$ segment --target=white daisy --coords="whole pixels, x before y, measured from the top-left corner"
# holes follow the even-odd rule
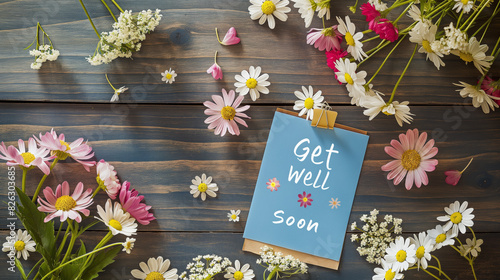
[[[458,14],[462,9],[464,14],[465,14],[469,13],[472,8],[473,8],[474,2],[473,0],[455,0],[456,3],[452,9],[457,9],[455,10]]]
[[[300,16],[304,19],[305,25],[306,29],[307,28],[311,25],[314,15],[317,6],[315,1],[305,0],[292,0],[294,3],[294,7],[299,9],[298,12],[302,15]]]
[[[396,271],[392,271],[392,265],[388,264],[384,259],[381,259],[382,268],[377,267],[373,271],[377,274],[372,277],[372,280],[387,280],[392,279],[396,280],[403,279],[404,275]]]
[[[198,175],[192,180],[192,184],[194,184],[189,187],[191,188],[190,193],[193,194],[193,197],[196,198],[201,194],[201,198],[204,202],[206,199],[207,194],[211,197],[216,197],[216,193],[214,192],[218,191],[218,187],[216,183],[212,183],[212,177],[210,176],[207,177],[206,174],[202,174],[201,179]]]
[[[136,279],[159,280],[176,280],[180,277],[177,274],[177,269],[168,270],[170,263],[169,259],[164,260],[160,255],[158,258],[149,258],[147,264],[145,262],[141,262],[139,265],[142,270],[136,269],[132,270],[131,273]]]
[[[248,9],[252,20],[256,20],[259,19],[259,24],[262,25],[267,21],[270,29],[274,29],[275,25],[275,17],[282,21],[286,21],[288,17],[286,14],[292,10],[286,5],[290,4],[288,0],[250,0],[251,5]]]
[[[247,264],[243,265],[240,269],[240,264],[239,260],[236,260],[234,264],[235,264],[235,267],[228,267],[226,271],[228,272],[223,276],[227,279],[232,280],[250,280],[254,278],[255,276],[252,269],[249,269],[251,265]]]
[[[12,256],[17,254],[17,259],[20,259],[22,255],[24,260],[27,260],[29,256],[29,252],[35,252],[35,248],[36,244],[31,238],[30,233],[29,235],[27,231],[23,231],[19,228],[16,236],[7,236],[7,242],[3,243],[2,252],[9,252],[7,255]]]
[[[455,201],[454,203],[451,203],[449,207],[443,208],[448,215],[436,217],[438,218],[436,219],[442,222],[447,222],[443,228],[444,232],[451,228],[453,236],[457,236],[459,229],[462,234],[465,234],[466,230],[465,226],[472,227],[474,223],[473,223],[472,219],[476,216],[472,213],[474,209],[472,208],[467,208],[469,202],[465,201],[460,205],[459,201]]]
[[[480,44],[475,37],[471,37],[464,51],[456,50],[451,50],[451,53],[460,57],[466,63],[473,62],[475,67],[479,70],[481,74],[484,74],[484,71],[491,67],[491,61],[495,58],[492,56],[486,56],[486,52],[489,50],[487,44],[480,45]]]
[[[398,272],[405,271],[416,262],[416,254],[415,245],[410,243],[410,239],[408,238],[405,240],[403,237],[399,236],[395,239],[395,241],[390,243],[389,248],[386,249],[386,254],[385,259],[390,266],[392,263],[392,270]]]
[[[455,242],[454,237],[451,230],[445,231],[441,225],[437,225],[435,229],[431,229],[427,231],[428,234],[431,239],[435,241],[434,248],[433,250],[436,250],[442,248],[443,246],[454,245]]]
[[[363,45],[360,40],[364,37],[362,32],[355,32],[356,30],[354,23],[352,23],[348,15],[345,17],[345,22],[339,17],[337,17],[338,24],[338,31],[343,34],[345,39],[348,46],[347,50],[353,57],[355,59],[359,61],[366,57],[368,57],[362,49]]]
[[[345,84],[351,98],[351,104],[355,104],[358,106],[363,103],[365,96],[365,89],[363,85],[366,83],[365,78],[367,74],[366,71],[361,71],[356,74],[357,64],[353,62],[351,63],[349,59],[345,58],[346,59],[340,59],[335,62],[335,66],[338,72],[335,72],[338,81]]]
[[[426,24],[418,24],[409,32],[410,36],[410,42],[417,43],[423,47],[419,47],[418,53],[427,53],[426,59],[429,60],[429,59],[434,63],[435,67],[439,70],[440,66],[444,66],[446,64],[440,59],[444,55],[431,47],[432,43],[436,40],[435,37],[437,29],[437,26],[433,24],[430,27]]]
[[[254,101],[260,98],[260,93],[264,94],[268,94],[270,90],[266,88],[271,84],[267,80],[269,77],[269,75],[265,73],[261,75],[261,67],[259,66],[255,67],[250,65],[249,71],[243,70],[240,75],[235,75],[235,79],[238,81],[233,85],[236,87],[236,91],[241,95],[245,95],[250,92],[251,99]]]
[[[379,94],[380,93],[375,91],[376,95],[374,96],[368,95],[366,96],[362,106],[368,109],[363,112],[365,116],[369,116],[369,120],[371,120],[377,116],[381,112],[387,115],[394,115],[396,120],[398,124],[402,127],[403,122],[410,124],[413,119],[414,114],[410,113],[409,102],[407,101],[400,103],[398,101],[394,101],[388,105]]]
[[[130,217],[130,214],[123,211],[122,206],[118,202],[114,202],[114,208],[110,199],[108,199],[105,205],[105,210],[99,205],[97,206],[97,210],[100,217],[94,217],[103,222],[109,228],[113,235],[122,234],[126,236],[136,235],[137,227],[138,226],[133,217]]]
[[[408,12],[408,16],[414,20],[415,21],[421,21],[422,19],[420,8],[420,7],[416,5],[412,5],[409,11]]]
[[[134,245],[134,244],[136,240],[135,238],[131,238],[127,237],[125,242],[122,243],[123,248],[124,247],[122,251],[126,251],[127,254],[130,254],[132,249],[133,249]]]
[[[316,10],[318,13],[317,17],[321,18],[325,17],[326,20],[329,20],[331,16],[330,11],[330,5],[331,1],[330,0],[324,1],[326,0],[314,0],[316,4]]]
[[[169,70],[165,70],[165,72],[161,73],[162,77],[162,81],[166,81],[164,82],[171,84],[174,82],[175,82],[175,77],[177,76],[177,72],[176,74],[174,69],[173,71],[170,67]]]
[[[498,99],[485,93],[483,89],[478,88],[478,86],[474,86],[460,81],[460,84],[453,84],[464,88],[457,90],[463,98],[470,97],[472,98],[472,103],[475,108],[481,107],[484,113],[487,114],[490,112],[490,108],[494,112],[496,107],[498,109],[499,105],[491,99]]]
[[[230,210],[230,211],[227,215],[227,216],[229,219],[229,221],[238,222],[239,222],[239,214],[242,212],[239,210]]]
[[[386,3],[385,3],[380,0],[369,0],[368,2],[373,5],[377,11],[381,12],[387,9],[388,8]]]
[[[119,95],[127,90],[128,90],[128,88],[123,86],[118,89],[114,89],[114,93],[110,101],[110,102],[114,102],[119,101]]]
[[[411,243],[415,245],[418,269],[419,269],[421,265],[423,269],[427,269],[428,264],[426,263],[431,260],[431,255],[429,254],[433,251],[434,245],[434,240],[429,237],[426,233],[427,232],[420,232],[418,236],[414,233],[414,238],[410,237]]]
[[[312,120],[314,113],[314,109],[318,109],[321,108],[324,98],[322,95],[321,97],[322,91],[320,90],[313,94],[313,87],[310,85],[308,90],[305,86],[302,86],[302,91],[304,92],[298,91],[294,92],[295,96],[300,99],[296,101],[293,110],[300,110],[298,116],[302,116],[302,115],[306,114],[306,119]]]

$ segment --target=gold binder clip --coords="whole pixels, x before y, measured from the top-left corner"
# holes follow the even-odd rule
[[[321,109],[314,109],[314,111],[313,118],[311,122],[311,126],[327,129],[333,129],[338,113],[334,111],[333,112],[330,106],[329,106],[327,102],[324,102]]]

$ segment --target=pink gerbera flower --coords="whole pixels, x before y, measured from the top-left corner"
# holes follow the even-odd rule
[[[427,185],[428,183],[428,178],[426,172],[430,172],[435,170],[435,166],[439,163],[437,159],[430,159],[438,153],[438,148],[434,146],[434,140],[432,139],[427,142],[427,133],[425,132],[419,135],[418,129],[411,130],[409,129],[406,134],[400,134],[399,137],[400,141],[394,140],[391,141],[391,146],[385,146],[385,152],[396,159],[382,166],[382,171],[390,171],[386,178],[389,180],[393,180],[394,185],[398,185],[406,175],[406,180],[405,185],[406,189],[410,190],[414,183],[419,189],[422,184]]]
[[[91,213],[87,208],[93,203],[92,192],[90,188],[83,192],[84,188],[83,183],[79,182],[76,187],[72,195],[70,197],[70,190],[68,182],[64,181],[63,183],[58,185],[55,194],[50,187],[46,187],[43,191],[46,201],[39,197],[37,202],[41,205],[37,209],[42,212],[51,213],[44,220],[45,223],[56,217],[60,217],[60,222],[66,221],[67,218],[74,220],[79,223],[82,221],[79,212],[87,216]]]
[[[118,174],[114,169],[114,167],[107,162],[102,159],[96,165],[97,176],[96,180],[100,187],[105,190],[109,197],[114,200],[119,192],[121,187],[120,182],[116,175]]]
[[[299,199],[298,202],[300,202],[300,207],[308,208],[306,207],[309,206],[310,206],[313,199],[309,198],[311,197],[311,193],[307,194],[306,193],[304,190],[303,194],[298,194]]]
[[[481,85],[481,89],[482,89],[486,92],[484,93],[497,98],[493,98],[494,101],[499,105],[500,105],[500,80],[495,81],[491,78],[489,76],[485,76]]]
[[[335,72],[339,72],[337,68],[335,66],[335,62],[340,59],[348,55],[348,52],[343,50],[341,50],[333,49],[333,50],[325,52],[327,60],[327,65]],[[337,76],[335,73],[335,79],[340,83],[338,84],[342,84],[342,83],[338,81]]]
[[[148,212],[152,207],[140,202],[144,199],[144,196],[140,195],[135,189],[129,190],[131,184],[127,181],[125,181],[121,188],[119,197],[123,210],[130,214],[133,217],[140,223],[144,225],[148,225],[151,221],[156,219],[153,214]]]
[[[43,173],[48,175],[50,173],[50,169],[48,166],[48,161],[53,158],[47,156],[51,151],[43,148],[38,148],[34,139],[30,138],[28,142],[28,149],[26,152],[25,142],[21,139],[18,140],[19,149],[18,149],[11,145],[7,148],[2,141],[0,147],[0,159],[6,160],[8,166],[14,166],[18,165],[23,168],[30,169],[36,166],[40,169]]]
[[[327,28],[320,29],[316,28],[313,28],[308,31],[307,40],[307,44],[312,45],[319,50],[322,51],[324,50],[329,51],[333,49],[339,50],[341,49],[340,44],[342,42],[342,38],[340,33],[337,29],[337,25]]]
[[[280,186],[280,185],[279,181],[275,178],[271,179],[269,179],[269,182],[266,182],[267,188],[268,189],[272,192],[273,191],[277,191]]]
[[[61,160],[65,160],[67,157],[71,157],[76,161],[83,165],[85,169],[89,172],[90,171],[90,167],[95,165],[97,163],[94,161],[86,161],[93,157],[94,153],[92,152],[92,148],[85,143],[83,143],[83,138],[78,139],[69,144],[65,140],[64,134],[57,135],[57,133],[53,129],[44,135],[43,136],[40,132],[39,139],[35,137],[36,140],[41,147],[51,150],[51,155],[55,156]]]
[[[239,107],[245,96],[240,95],[235,99],[235,92],[231,89],[228,95],[225,89],[222,89],[222,97],[217,95],[211,95],[215,103],[208,101],[202,103],[209,108],[205,110],[204,113],[210,116],[205,120],[205,124],[209,124],[208,129],[212,129],[215,128],[215,135],[219,135],[224,136],[228,130],[231,135],[239,135],[240,131],[236,122],[246,127],[248,127],[246,123],[242,118],[251,118],[243,113],[251,107],[247,105]]]

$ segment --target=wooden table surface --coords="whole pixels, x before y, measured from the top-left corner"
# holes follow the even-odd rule
[[[257,256],[241,250],[243,243],[242,236],[273,114],[277,107],[291,110],[295,97],[292,93],[303,85],[311,85],[323,91],[326,100],[339,114],[337,122],[368,131],[370,138],[351,215],[350,223],[376,207],[383,214],[392,214],[403,219],[404,236],[435,227],[444,207],[457,200],[467,200],[474,209],[474,229],[485,242],[476,264],[478,279],[498,279],[500,251],[500,116],[497,111],[486,115],[461,98],[452,83],[460,81],[474,83],[478,76],[472,65],[466,66],[453,55],[444,59],[447,65],[439,71],[419,53],[398,90],[396,101],[408,100],[416,116],[413,124],[399,127],[393,117],[380,116],[369,122],[361,108],[352,106],[344,86],[338,85],[326,64],[324,54],[305,43],[306,30],[297,9],[293,8],[286,23],[278,22],[274,31],[250,19],[247,9],[250,4],[247,0],[119,1],[122,7],[136,12],[145,9],[162,9],[163,18],[156,31],[148,36],[141,51],[129,59],[118,59],[108,65],[92,66],[84,59],[95,50],[97,39],[77,0],[1,0],[0,7],[0,139],[8,145],[53,128],[71,140],[81,137],[89,140],[97,159],[105,159],[115,166],[122,181],[128,180],[146,199],[157,219],[148,226],[140,226],[132,255],[121,253],[98,279],[131,279],[130,271],[150,257],[162,256],[171,260],[172,266],[182,271],[190,260],[197,255],[212,253],[250,263],[260,280],[263,269],[255,263]],[[225,88],[233,90],[234,76],[252,65],[260,65],[270,76],[270,93],[253,103],[246,97],[245,104],[250,104],[248,128],[243,128],[240,136],[216,136],[207,127],[202,103]],[[393,186],[380,167],[391,159],[382,148],[409,128],[417,128],[434,138],[439,149],[437,170],[429,174],[430,185],[408,191],[402,186]],[[374,267],[357,254],[355,245],[348,240],[351,232],[348,228],[339,270],[335,271],[312,266],[309,274],[292,279],[371,279]],[[30,70],[32,59],[24,48],[33,40],[37,20],[41,22],[61,54],[57,61],[44,63],[40,71]],[[87,187],[95,187],[95,168],[87,174],[79,164],[68,161],[57,165],[44,185],[54,186],[66,179],[72,187],[81,180]],[[375,81],[377,90],[390,93],[412,51],[412,45],[405,41]],[[473,279],[468,263],[450,248],[438,250],[444,271],[453,279]],[[189,194],[190,180],[203,173],[211,175],[220,188],[217,198],[203,202]],[[7,233],[7,166],[0,164],[0,235],[3,241]],[[87,0],[86,3],[99,31],[109,30],[112,20],[98,0]],[[235,46],[222,46],[216,41],[214,28],[218,27],[223,33],[231,26],[236,27],[242,43]],[[443,171],[463,168],[472,156],[474,161],[456,187],[445,184]],[[367,26],[359,12],[353,16],[346,7],[355,1],[336,1],[331,15],[350,15],[358,26]],[[224,70],[224,79],[216,82],[205,70],[212,65],[215,50],[219,52],[218,62]],[[106,72],[115,86],[130,87],[117,104],[109,104],[112,92],[105,78]],[[370,74],[374,73],[388,51],[383,51],[361,67]],[[160,73],[169,68],[175,69],[178,75],[173,85],[162,83]],[[94,244],[107,233],[103,226],[85,234],[88,242]],[[18,275],[7,272],[6,254],[1,254],[0,279],[17,279]],[[242,209],[241,223],[228,222],[226,216],[230,209]],[[34,170],[28,180],[28,192],[33,192],[41,173]],[[424,272],[407,272],[405,279],[430,279]],[[98,195],[95,205],[104,203],[105,195]],[[321,26],[321,20],[315,17],[312,28]],[[492,30],[500,28],[495,20]],[[497,68],[493,73],[497,78],[500,74]]]

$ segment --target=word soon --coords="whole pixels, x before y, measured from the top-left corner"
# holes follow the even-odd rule
[[[284,210],[279,210],[274,213],[275,218],[276,216],[276,218],[280,219],[272,222],[275,224],[280,224],[284,222],[285,221],[286,225],[288,226],[292,226],[295,222],[295,217],[291,216],[289,216],[286,220],[286,221],[284,219],[280,214],[284,214]],[[318,227],[319,226],[318,222],[314,222],[310,219],[309,222],[306,228],[307,231],[311,231],[314,227],[314,232],[317,233]],[[305,219],[301,219],[296,223],[297,228],[302,229],[306,226],[306,221]]]

